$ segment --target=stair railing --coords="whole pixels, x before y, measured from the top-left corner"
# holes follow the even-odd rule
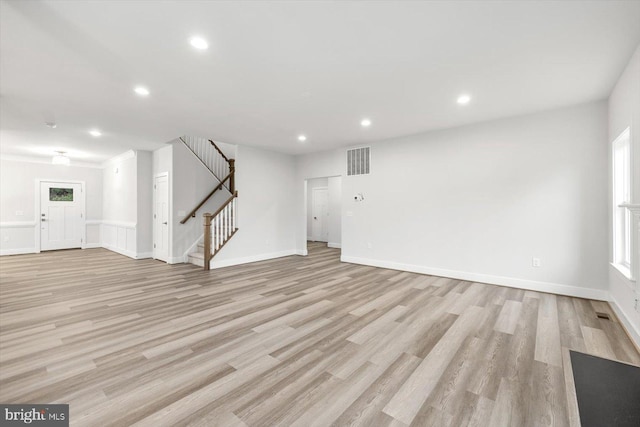
[[[209,213],[203,214],[204,222],[204,270],[210,270],[210,261],[216,253],[222,249],[222,248],[237,231],[236,223],[237,211],[236,200],[239,192],[235,191],[231,197],[213,214]]]
[[[201,162],[219,181],[231,173],[234,168],[234,159],[229,159],[215,143],[214,141],[196,137],[187,136],[183,136],[179,138]],[[236,190],[233,187],[233,180],[224,186],[232,193]]]
[[[229,159],[213,141],[202,138],[184,136],[179,138],[185,145],[215,177],[220,183],[189,212],[179,223],[184,224],[191,218],[195,218],[197,211],[213,196],[215,192],[224,188],[232,194],[235,192],[235,159]]]

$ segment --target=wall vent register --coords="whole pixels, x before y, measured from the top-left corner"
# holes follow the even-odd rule
[[[347,150],[347,176],[361,175],[365,175],[370,174],[370,147],[361,147]]]

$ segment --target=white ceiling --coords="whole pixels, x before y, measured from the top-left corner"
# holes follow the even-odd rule
[[[315,151],[542,110],[606,98],[640,40],[640,1],[475,1],[407,2],[395,1],[307,2],[277,1],[247,2],[179,1],[2,1],[0,7],[0,141],[3,154],[49,156],[56,149],[65,149],[73,159],[98,162],[129,149],[152,150],[182,134],[205,136],[230,143],[259,146],[294,154]],[[201,53],[187,44],[193,34],[207,38],[211,48]],[[137,83],[148,86],[152,94],[143,100],[131,91]],[[474,97],[469,105],[461,108],[454,100],[464,91]],[[99,128],[105,134],[97,139],[87,134],[89,128]],[[371,118],[373,125],[365,130],[358,124],[363,117]],[[301,132],[309,137],[304,145],[296,139]],[[56,121],[57,129],[46,128],[45,121]]]

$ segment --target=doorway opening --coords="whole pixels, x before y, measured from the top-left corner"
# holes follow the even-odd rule
[[[341,201],[342,195],[342,176],[335,176],[333,177],[325,177],[310,179],[306,180],[306,230],[307,252],[311,246],[316,247],[320,247],[341,248],[341,237],[342,231],[341,227],[342,217]]]

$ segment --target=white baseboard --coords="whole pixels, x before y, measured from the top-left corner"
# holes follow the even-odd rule
[[[115,252],[133,259],[145,259],[154,257],[152,252],[138,253],[131,251],[118,248],[113,246],[107,245],[97,246],[102,247],[108,250]]]
[[[113,252],[115,252],[128,257],[131,258],[136,259],[136,253],[131,251],[121,249],[114,246],[106,245],[102,245],[102,247]]]
[[[636,347],[640,349],[640,330],[628,319],[632,318],[623,310],[621,306],[613,296],[611,294],[609,302],[619,320],[620,320],[626,329],[627,333],[634,342]]]
[[[341,248],[341,243],[336,243],[328,242],[327,246],[331,248]]]
[[[138,253],[135,255],[135,259],[145,259],[152,258],[153,256],[153,252],[146,252],[142,253]]]
[[[34,248],[20,248],[18,249],[6,249],[0,250],[0,256],[11,255],[30,254],[34,254],[39,252]]]
[[[296,256],[297,255],[306,256],[308,255],[308,250],[306,249],[299,249],[295,251]]]
[[[407,264],[347,256],[342,255],[340,261],[351,263],[404,271],[437,276],[510,287],[535,291],[606,301],[609,299],[609,292],[605,290],[578,287],[570,285],[536,281],[507,277],[459,271]]]
[[[188,262],[183,256],[179,256],[181,257],[170,257],[167,259],[167,263],[170,264],[176,264]]]
[[[99,243],[88,243],[83,245],[82,249],[83,249],[102,248],[103,246]]]
[[[210,266],[213,269],[244,264],[261,261],[278,258],[299,254],[297,250],[292,249],[284,251],[269,253],[262,254],[245,257],[229,259],[230,260],[216,260],[215,258],[211,261]]]

